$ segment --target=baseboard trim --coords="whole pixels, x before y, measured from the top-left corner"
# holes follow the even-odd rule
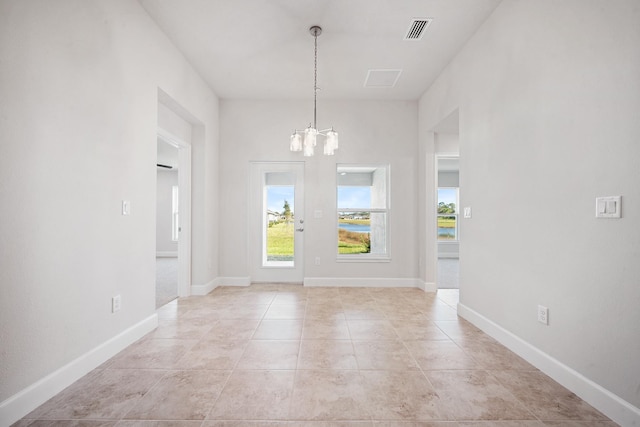
[[[156,257],[159,258],[177,258],[178,256],[178,252],[176,251],[160,251],[156,252]]]
[[[202,296],[206,295],[212,291],[217,287],[220,286],[216,283],[216,279],[214,279],[204,284],[198,285],[191,285],[191,295],[196,296]]]
[[[250,277],[220,277],[216,279],[217,286],[238,286],[245,287],[251,285],[251,281]]]
[[[148,317],[91,350],[0,403],[0,425],[7,426],[16,422],[67,387],[142,337],[156,328],[158,324],[157,313]]]
[[[638,408],[554,358],[470,308],[459,302],[458,307],[458,314],[473,324],[539,369],[556,381],[574,393],[615,422],[623,426],[640,426],[640,408]]]
[[[426,292],[437,292],[438,288],[436,283],[434,282],[422,282],[422,289]]]
[[[251,282],[249,277],[219,277],[210,281],[205,284],[199,285],[191,285],[191,295],[197,296],[201,296],[206,295],[215,289],[220,286],[238,286],[243,287],[250,286]]]
[[[414,278],[343,278],[329,277],[325,278],[319,277],[305,277],[303,283],[304,286],[309,287],[386,287],[393,288],[410,287],[423,289],[421,288],[422,281]]]

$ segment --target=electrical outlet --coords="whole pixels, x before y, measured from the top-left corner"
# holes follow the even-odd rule
[[[122,215],[127,216],[125,215],[130,215],[130,211],[131,205],[130,201],[126,200],[122,200]]]
[[[538,305],[537,316],[538,321],[543,324],[548,325],[549,324],[549,320],[548,315],[549,317],[549,312],[548,308],[541,305]]]
[[[115,295],[117,296],[112,297],[112,313],[114,313],[118,312],[121,308],[121,296],[119,295]]]
[[[315,257],[315,265],[318,265],[319,267],[320,263],[320,257]]]

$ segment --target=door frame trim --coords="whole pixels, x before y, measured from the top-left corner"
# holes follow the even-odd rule
[[[191,292],[191,240],[192,236],[191,229],[191,158],[192,148],[190,143],[159,127],[157,129],[157,137],[162,141],[178,149],[178,183],[179,193],[180,231],[178,242],[178,297],[190,296]]]
[[[267,283],[271,282],[294,283],[303,283],[304,277],[304,233],[296,233],[297,240],[296,261],[295,267],[264,266],[262,262],[262,229],[258,230],[256,215],[262,211],[263,200],[257,196],[263,187],[263,177],[268,168],[275,168],[273,172],[280,171],[276,168],[299,168],[300,176],[296,178],[296,193],[302,197],[302,203],[295,197],[296,212],[302,210],[302,218],[304,215],[304,195],[305,161],[250,161],[250,189],[248,198],[247,231],[247,257],[251,283]],[[301,217],[297,215],[297,222]],[[260,184],[260,189],[256,188]]]

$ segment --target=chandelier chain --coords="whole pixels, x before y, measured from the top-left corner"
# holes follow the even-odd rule
[[[317,31],[314,34],[314,128],[317,129],[317,94],[318,90],[317,83],[317,41],[318,34]]]

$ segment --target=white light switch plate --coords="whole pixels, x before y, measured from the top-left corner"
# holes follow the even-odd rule
[[[596,218],[621,218],[621,196],[611,196],[607,197],[596,197]]]
[[[464,207],[463,212],[464,219],[465,218],[472,218],[471,207]]]

